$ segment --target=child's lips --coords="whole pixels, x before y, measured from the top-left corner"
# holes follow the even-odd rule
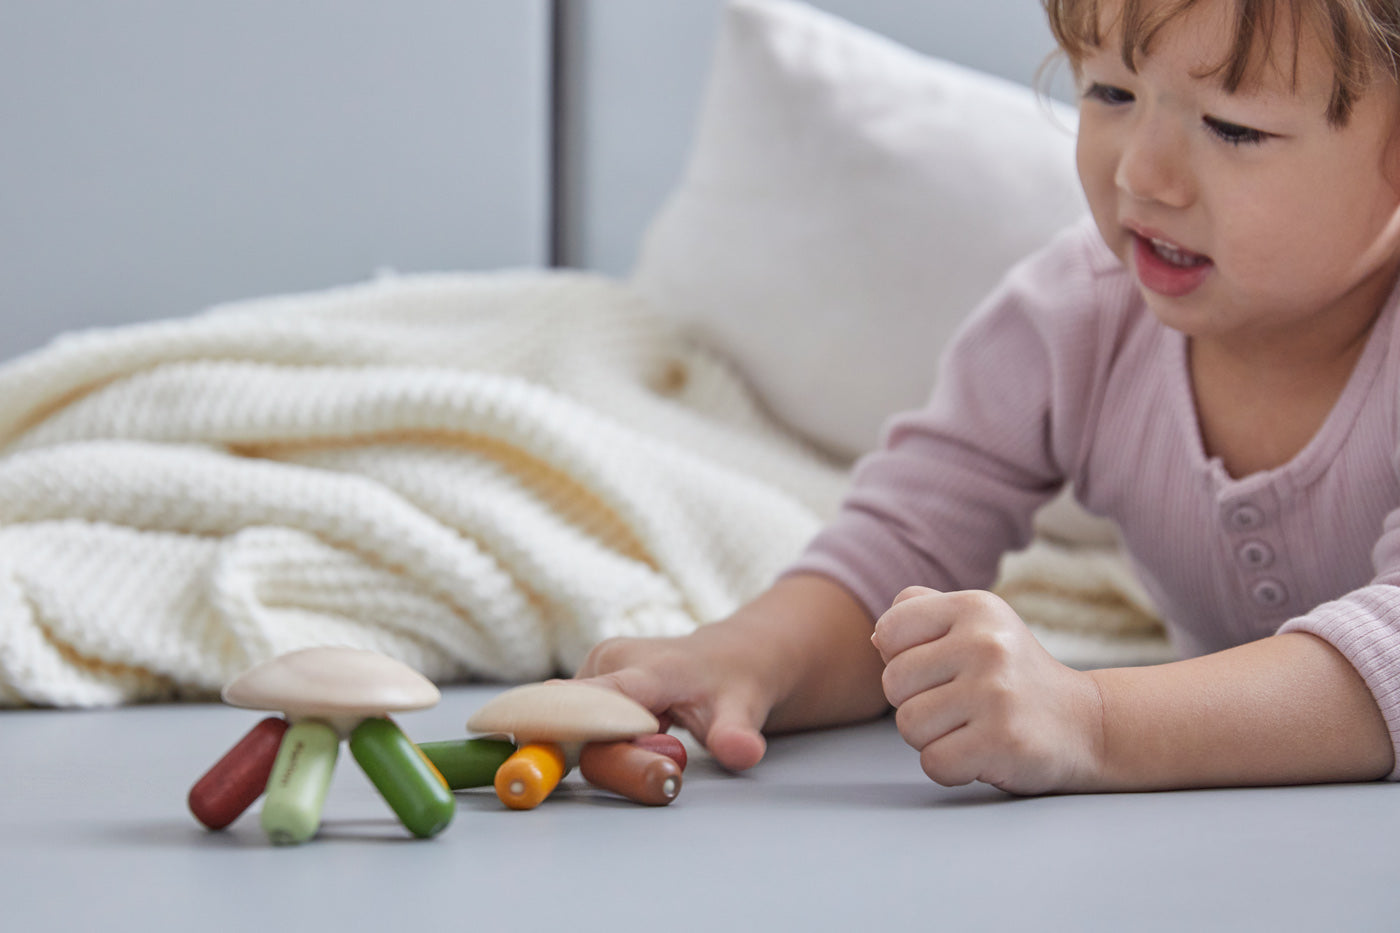
[[[1168,240],[1133,230],[1134,251],[1134,269],[1141,284],[1150,291],[1169,297],[1181,297],[1193,291],[1202,284],[1213,268],[1213,263],[1208,256],[1190,251]]]

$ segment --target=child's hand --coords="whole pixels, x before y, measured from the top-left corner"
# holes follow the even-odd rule
[[[722,766],[730,770],[744,770],[758,763],[767,748],[761,730],[773,703],[746,669],[741,644],[738,653],[731,652],[723,625],[701,628],[690,636],[670,638],[615,638],[602,642],[588,655],[576,676],[623,692],[658,715],[665,715],[699,739]]]
[[[886,663],[883,681],[886,698],[897,708],[896,723],[906,742],[919,751],[924,772],[940,785],[958,785],[980,780],[1016,794],[1093,789],[1102,757],[1102,703],[1095,680],[1056,661],[1041,646],[1016,613],[1002,599],[983,591],[943,593],[916,586],[903,591],[877,624],[872,640]]]
[[[785,577],[724,620],[703,625],[687,636],[668,638],[617,638],[602,642],[588,655],[577,674],[632,697],[658,715],[666,714],[704,744],[719,764],[731,770],[744,770],[758,763],[767,749],[762,730],[784,732],[843,724],[879,716],[888,709],[878,681],[884,664],[870,643],[871,619],[863,606],[842,586],[817,574]]]

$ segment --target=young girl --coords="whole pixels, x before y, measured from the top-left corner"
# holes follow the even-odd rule
[[[891,421],[883,449],[860,462],[845,507],[788,574],[731,617],[683,638],[603,642],[579,674],[599,678],[689,728],[726,768],[747,769],[763,757],[763,732],[856,722],[895,706],[897,726],[933,781],[951,785],[981,780],[1018,794],[1363,780],[1397,776],[1394,748],[1400,739],[1400,330],[1395,326],[1400,249],[1400,3],[1395,0],[1045,0],[1050,22],[1082,91],[1077,165],[1093,218],[1020,265],[963,329],[927,408]],[[1068,480],[1089,510],[1114,518],[1185,659],[1156,667],[1077,672],[1050,658],[1007,604],[986,592],[1002,552],[1028,543],[1032,512]]]

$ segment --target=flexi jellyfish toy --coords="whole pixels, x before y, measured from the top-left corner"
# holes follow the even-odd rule
[[[512,736],[518,747],[496,770],[493,783],[499,799],[513,810],[533,809],[547,798],[575,763],[587,782],[641,803],[657,806],[669,804],[679,794],[686,757],[683,745],[674,737],[658,733],[659,720],[645,708],[619,692],[568,680],[518,686],[493,698],[467,721],[468,731]]]
[[[376,652],[342,647],[319,647],[290,652],[257,665],[230,682],[223,691],[223,700],[233,706],[282,713],[262,720],[194,785],[187,798],[192,815],[212,831],[229,825],[265,792],[260,822],[273,844],[303,843],[315,835],[342,739],[348,739],[352,755],[401,822],[413,835],[427,839],[445,829],[455,813],[455,800],[444,777],[386,714],[432,707],[441,698],[437,687],[410,667]]]

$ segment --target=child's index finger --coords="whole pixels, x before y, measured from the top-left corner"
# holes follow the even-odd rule
[[[935,640],[946,634],[951,627],[954,614],[944,608],[946,604],[945,594],[926,587],[908,587],[897,596],[889,609],[877,620],[871,640],[885,663],[909,648]]]

